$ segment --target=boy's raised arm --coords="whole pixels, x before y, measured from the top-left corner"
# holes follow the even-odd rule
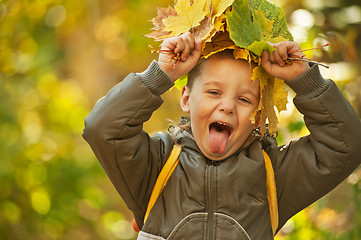
[[[294,102],[297,108],[304,116],[305,123],[311,134],[300,139],[294,140],[286,146],[277,147],[273,146],[267,150],[274,162],[275,167],[277,190],[279,205],[280,227],[291,217],[329,192],[346,178],[361,163],[361,123],[355,111],[342,95],[335,83],[330,80],[326,80],[321,76],[317,65],[302,73],[296,72],[303,67],[294,62],[290,65],[284,65],[278,57],[284,58],[288,48],[280,48],[276,47],[278,51],[273,59],[266,53],[262,59],[265,69],[270,73],[286,79],[286,83],[297,93]],[[289,43],[284,43],[289,47]]]
[[[164,162],[168,157],[172,148],[172,143],[168,134],[158,134],[151,138],[143,129],[143,124],[162,103],[160,95],[173,86],[174,79],[184,74],[194,66],[198,60],[197,55],[198,53],[194,46],[200,49],[200,44],[195,42],[193,38],[188,36],[164,40],[162,48],[171,50],[160,54],[159,64],[154,60],[145,72],[138,74],[130,73],[123,81],[112,88],[106,96],[99,100],[86,118],[83,136],[90,146],[107,174],[127,205],[134,213],[138,223],[141,227],[142,218],[155,182]],[[174,62],[169,60],[172,56],[173,52],[182,52],[182,60],[174,67]],[[193,39],[193,47],[189,44]]]

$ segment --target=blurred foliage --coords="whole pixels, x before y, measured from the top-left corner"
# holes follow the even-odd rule
[[[84,118],[98,99],[130,72],[144,70],[155,56],[150,53],[148,44],[158,47],[159,43],[143,37],[152,26],[148,20],[156,15],[156,6],[166,7],[172,0],[29,0],[0,0],[0,155],[0,239],[95,239],[136,239],[131,226],[132,215],[121,200],[89,148],[81,137]],[[334,79],[358,112],[361,113],[361,8],[359,0],[273,0],[285,10],[293,34],[304,49],[330,41],[331,47],[307,53],[312,59],[328,63],[332,70],[322,70],[323,75]],[[361,239],[361,171],[357,170],[346,181],[328,195],[290,220],[279,233],[277,239]],[[177,121],[181,113],[178,103],[179,91],[174,89],[164,95],[165,103],[144,126],[149,133],[167,128],[169,124],[166,119]],[[299,114],[290,103],[287,112],[280,115],[279,142],[284,143],[308,133]]]

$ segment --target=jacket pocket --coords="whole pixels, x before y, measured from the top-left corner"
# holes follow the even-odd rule
[[[196,239],[205,239],[205,235],[204,231],[205,227],[205,223],[208,215],[207,213],[194,213],[187,216],[180,221],[173,230],[170,234],[167,239],[170,240],[176,240],[185,239],[189,240]]]
[[[216,239],[222,239],[247,240],[251,240],[249,236],[245,230],[236,220],[229,216],[221,213],[215,213],[214,216],[215,220],[217,223],[216,235]]]
[[[207,237],[206,228],[207,219],[208,213],[193,213],[182,219],[176,226],[170,234],[167,239],[170,240],[178,240],[182,239],[189,240],[193,240],[206,239]],[[244,229],[236,220],[229,216],[221,213],[214,213],[214,217],[215,229],[216,234],[214,239],[245,240],[250,240],[250,237]]]

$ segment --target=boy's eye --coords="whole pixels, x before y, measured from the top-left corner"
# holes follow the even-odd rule
[[[220,95],[220,92],[215,90],[209,90],[208,93],[212,95]]]
[[[251,103],[250,100],[249,100],[246,98],[241,97],[240,96],[239,101],[247,103],[251,104],[249,103]]]

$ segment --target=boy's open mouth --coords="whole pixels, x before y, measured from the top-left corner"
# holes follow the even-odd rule
[[[209,132],[210,148],[213,153],[223,153],[225,150],[227,142],[233,130],[232,126],[226,123],[220,122],[214,122],[209,125]]]

